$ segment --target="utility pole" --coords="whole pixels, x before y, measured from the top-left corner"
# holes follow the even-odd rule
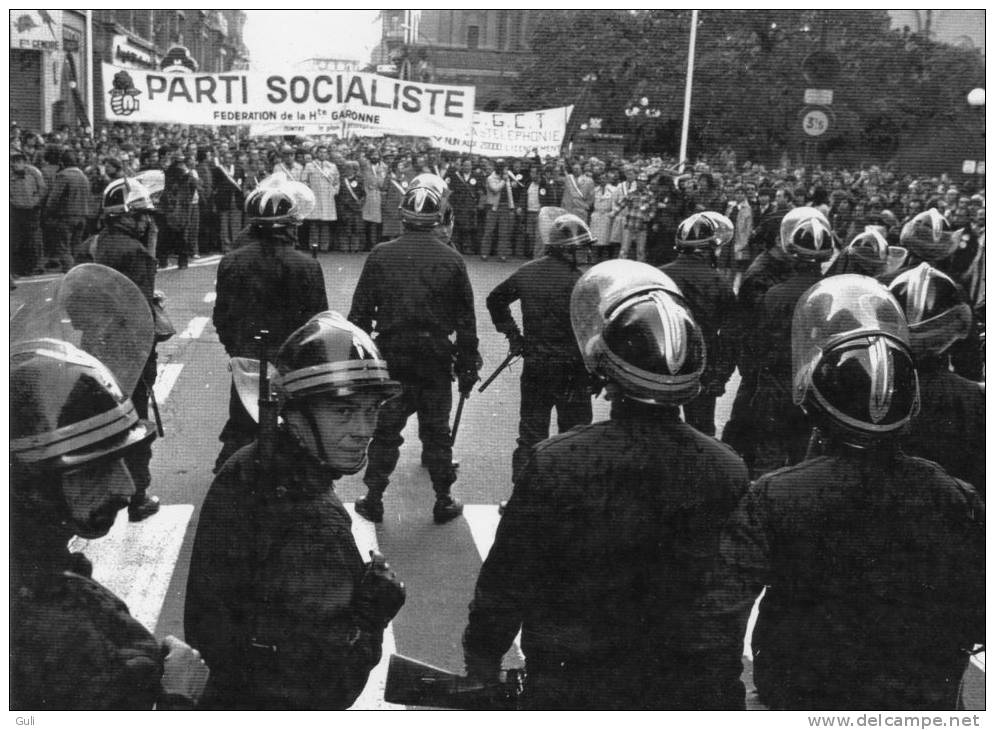
[[[683,173],[687,160],[687,148],[689,132],[689,128],[694,62],[697,22],[698,24],[698,10],[692,10],[691,27],[689,45],[682,127],[679,157],[679,171]]]

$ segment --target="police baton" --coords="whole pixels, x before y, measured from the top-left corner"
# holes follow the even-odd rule
[[[511,351],[495,370],[481,385],[478,389],[478,392],[483,392],[519,355],[515,351]]]
[[[454,419],[451,431],[451,440],[452,444],[455,444],[456,438],[458,431],[464,406],[466,400],[466,396],[461,394]]]
[[[144,383],[147,390],[150,403],[153,411],[158,437],[162,438],[165,434],[164,433],[161,416],[156,399],[153,387],[143,378]]]

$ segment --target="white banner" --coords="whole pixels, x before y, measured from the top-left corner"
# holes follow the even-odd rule
[[[438,135],[459,137],[468,135],[472,124],[475,89],[471,87],[424,84],[363,73],[343,72],[322,73],[312,72],[265,73],[236,71],[218,74],[123,69],[109,64],[102,64],[105,115],[108,121],[169,123],[218,126],[263,123],[271,124],[344,126],[352,134],[357,134],[356,128],[363,129],[367,136],[389,134],[434,137]]]
[[[519,113],[503,113],[475,111],[473,115],[472,135],[433,135],[433,144],[441,149],[486,156],[532,157],[536,152],[541,156],[559,156],[564,140],[567,123],[573,110],[571,106]]]

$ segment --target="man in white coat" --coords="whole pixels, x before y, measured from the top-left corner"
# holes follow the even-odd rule
[[[310,228],[310,240],[321,252],[330,250],[332,238],[332,229],[337,217],[335,198],[340,188],[340,176],[337,166],[329,160],[328,148],[320,145],[316,150],[316,158],[307,164],[303,174],[303,181],[314,192],[316,204],[307,222]]]

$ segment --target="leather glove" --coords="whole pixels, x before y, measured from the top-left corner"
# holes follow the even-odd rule
[[[367,564],[365,572],[352,601],[353,607],[360,619],[368,623],[371,629],[382,631],[404,604],[406,593],[404,585],[396,576],[380,553],[370,550],[371,562]]]
[[[457,375],[459,392],[462,397],[469,398],[475,383],[480,380],[478,373],[473,369],[468,371],[462,371]]]
[[[509,352],[515,356],[523,354],[525,345],[525,340],[521,333],[516,330],[507,334],[507,337],[509,345]]]

